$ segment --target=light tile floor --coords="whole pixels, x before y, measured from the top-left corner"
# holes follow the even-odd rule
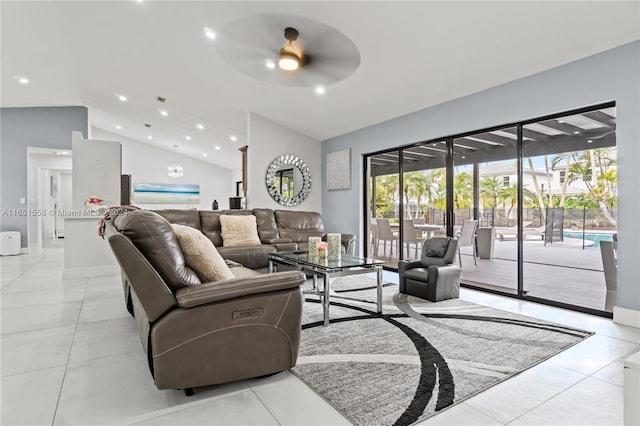
[[[198,389],[193,397],[188,398],[180,391],[158,391],[153,385],[133,321],[125,310],[119,276],[62,280],[64,247],[59,242],[57,247],[50,247],[33,254],[0,258],[1,286],[1,425],[201,425],[341,425],[350,423],[290,373],[286,372],[269,377]],[[611,320],[464,289],[462,299],[594,331],[596,335],[552,358],[423,422],[436,425],[558,425],[619,425],[623,423],[623,384],[621,360],[640,348],[640,330],[615,324]],[[385,280],[397,282],[397,274],[385,273]]]

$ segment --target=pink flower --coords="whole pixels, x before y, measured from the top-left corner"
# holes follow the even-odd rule
[[[328,244],[327,242],[323,242],[321,241],[316,243],[316,248],[319,250],[328,250]]]
[[[97,197],[97,196],[93,196],[91,197],[85,201],[85,205],[89,206],[90,205],[102,205],[103,200]]]

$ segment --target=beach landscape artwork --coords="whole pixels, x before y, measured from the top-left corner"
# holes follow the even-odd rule
[[[198,204],[200,193],[198,184],[176,184],[154,183],[136,183],[133,185],[134,199],[136,204]]]

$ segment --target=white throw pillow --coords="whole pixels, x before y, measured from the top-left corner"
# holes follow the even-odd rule
[[[245,246],[249,246],[262,245],[258,235],[256,217],[253,215],[221,215],[220,217],[222,238],[224,247]]]
[[[187,266],[193,269],[203,283],[235,278],[225,261],[216,249],[214,245],[200,230],[185,225],[171,224],[182,250]]]

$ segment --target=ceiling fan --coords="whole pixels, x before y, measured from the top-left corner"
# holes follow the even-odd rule
[[[278,58],[278,64],[279,68],[285,71],[294,71],[300,69],[298,68],[309,63],[309,56],[304,53],[301,48],[293,44],[298,38],[299,34],[296,28],[288,27],[284,29],[284,38],[289,41],[280,50]]]
[[[227,24],[216,39],[216,47],[221,58],[232,67],[243,74],[262,81],[289,86],[305,86],[328,85],[345,79],[355,72],[360,63],[360,54],[354,42],[338,30],[320,22],[298,16],[288,15],[261,14],[248,16]]]

